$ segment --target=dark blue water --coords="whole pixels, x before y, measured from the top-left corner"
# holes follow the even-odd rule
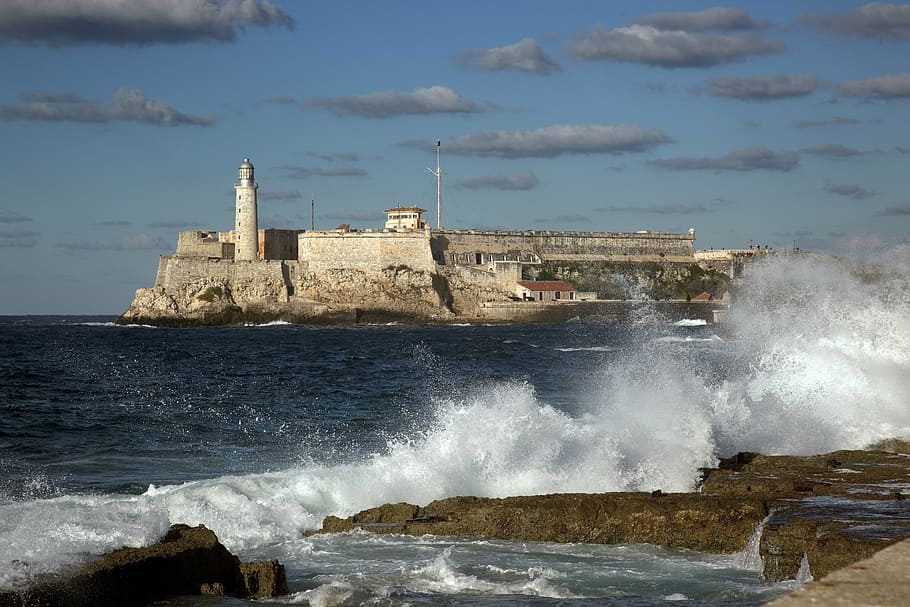
[[[420,504],[451,495],[501,496],[569,491],[690,490],[701,468],[734,451],[813,452],[860,446],[879,438],[910,433],[906,401],[910,352],[895,326],[906,322],[907,309],[886,298],[855,309],[835,300],[812,320],[787,307],[751,309],[720,336],[713,326],[668,323],[653,315],[627,325],[454,326],[317,328],[285,325],[191,329],[118,327],[101,318],[0,317],[0,586],[113,548],[152,542],[172,523],[205,524],[244,559],[280,558],[289,570],[292,603],[318,605],[522,605],[526,604],[701,605],[756,605],[793,587],[763,583],[752,555],[715,556],[643,546],[570,546],[350,534],[309,536],[329,513],[344,516],[381,503],[403,501]],[[831,285],[832,298],[843,292],[840,278]],[[203,604],[238,604],[214,598]]]

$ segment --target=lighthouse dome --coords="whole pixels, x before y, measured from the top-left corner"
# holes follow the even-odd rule
[[[254,180],[254,169],[253,165],[248,158],[244,158],[239,167],[238,174],[240,183],[246,185],[251,185]]]

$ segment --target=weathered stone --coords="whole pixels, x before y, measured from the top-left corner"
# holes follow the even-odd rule
[[[748,501],[723,497],[707,498],[693,494],[665,494],[658,499],[647,493],[616,493],[612,494],[559,494],[539,496],[523,496],[499,499],[470,497],[458,497],[435,501],[422,508],[407,504],[388,505],[364,511],[347,519],[326,517],[322,532],[345,531],[359,527],[378,533],[394,533],[448,535],[473,538],[584,543],[650,543],[713,552],[732,552],[744,549],[757,524],[768,514],[761,500]]]
[[[890,544],[910,535],[910,501],[888,486],[910,484],[910,459],[904,454],[877,449],[868,451],[841,451],[815,456],[765,456],[749,453],[724,461],[725,469],[706,470],[701,493],[675,494],[656,493],[568,494],[502,498],[455,497],[436,501],[424,507],[397,503],[367,510],[348,518],[326,517],[321,532],[340,532],[358,528],[378,533],[429,534],[528,541],[599,543],[641,542],[712,552],[728,553],[742,550],[763,518],[770,513],[759,544],[766,578],[773,581],[795,578],[805,554],[813,575],[820,576],[868,556]]]
[[[0,607],[105,607],[143,605],[168,596],[204,594],[221,594],[239,597],[254,596],[276,596],[277,592],[287,593],[287,585],[283,567],[275,562],[247,565],[251,576],[247,578],[239,560],[219,543],[215,534],[203,526],[174,525],[160,542],[143,548],[124,548],[110,552],[84,566],[35,579],[25,588],[0,593]],[[255,590],[247,589],[247,579],[255,583]]]
[[[240,570],[244,580],[247,596],[259,598],[277,597],[288,594],[288,589],[285,568],[276,560],[240,564]]]

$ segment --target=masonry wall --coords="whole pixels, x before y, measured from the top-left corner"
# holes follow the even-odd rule
[[[432,230],[431,248],[434,259],[439,263],[449,265],[453,264],[453,256],[464,258],[478,252],[501,254],[520,252],[531,252],[540,256],[544,261],[565,260],[595,260],[627,255],[659,255],[677,257],[692,257],[694,253],[694,235],[656,232],[632,233],[591,232],[507,231],[441,230]]]
[[[230,287],[237,300],[257,300],[261,299],[285,303],[293,290],[292,285],[293,277],[297,270],[297,262],[276,260],[255,262],[196,258],[187,258],[176,256],[161,256],[155,283],[155,287],[162,287],[168,293],[178,293],[197,283],[224,284]]]
[[[176,252],[178,256],[227,259],[233,258],[234,250],[234,244],[220,241],[218,233],[213,231],[199,230],[187,230],[179,232]]]
[[[301,233],[298,237],[298,259],[311,272],[318,272],[332,269],[357,269],[365,271],[379,271],[390,266],[406,265],[413,269],[431,272],[435,272],[435,263],[431,254],[429,229],[410,232],[355,232],[333,231]]]

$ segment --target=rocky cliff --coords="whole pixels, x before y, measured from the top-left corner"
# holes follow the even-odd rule
[[[317,324],[405,321],[410,322],[446,322],[461,317],[478,317],[481,302],[507,300],[509,295],[505,288],[493,282],[484,284],[469,280],[456,272],[438,273],[414,269],[404,265],[390,266],[378,271],[347,269],[331,269],[314,272],[306,271],[301,264],[291,261],[238,262],[164,256],[161,261],[155,286],[138,290],[129,308],[117,321],[122,324],[146,324],[160,326],[218,325],[278,321]]]

